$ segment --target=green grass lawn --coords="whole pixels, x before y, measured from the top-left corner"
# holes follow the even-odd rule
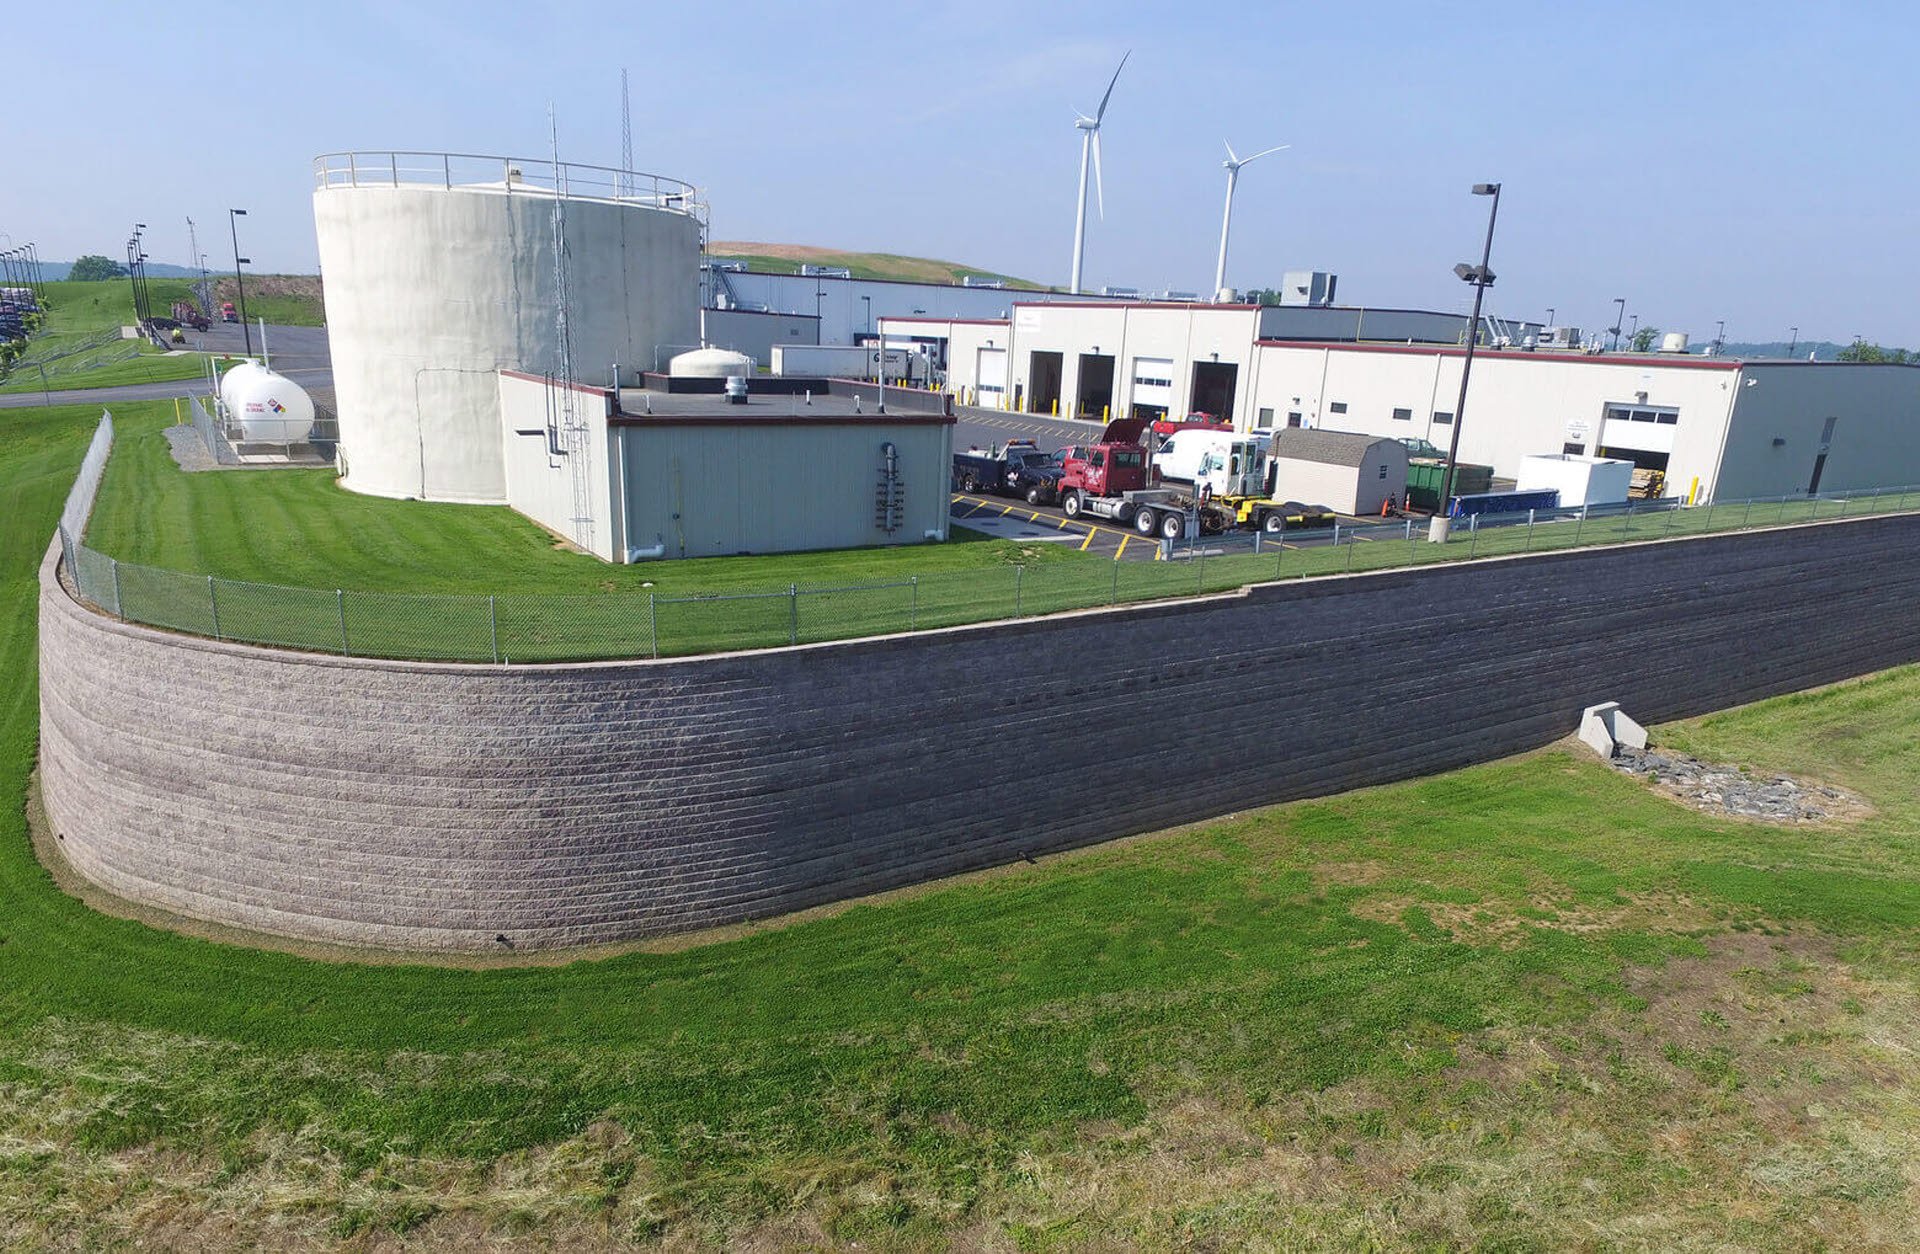
[[[859,252],[810,248],[791,250],[775,245],[721,241],[709,246],[709,255],[719,260],[744,260],[753,271],[781,274],[797,274],[802,263],[847,268],[853,278],[938,283],[960,283],[965,276],[988,280],[999,280],[1014,289],[1043,290],[1043,286],[1020,278],[952,262],[883,252]]]
[[[125,279],[94,282],[63,281],[46,284],[49,319],[47,332],[30,340],[25,359],[15,364],[12,374],[0,384],[0,394],[99,387],[197,378],[204,371],[203,358],[197,353],[168,354],[143,340],[114,340],[77,352],[71,351],[105,331],[134,322],[130,283]],[[174,301],[188,298],[191,286],[186,280],[156,279],[149,282],[150,297],[157,312],[164,313]],[[35,362],[45,363],[44,375]]]
[[[1900,1248],[1920,1222],[1920,990],[1913,977],[1920,918],[1920,667],[1656,730],[1658,739],[1715,759],[1812,772],[1861,792],[1877,812],[1852,828],[1785,829],[1704,817],[1560,749],[1399,786],[1251,813],[684,948],[512,971],[345,965],[222,946],[95,913],[57,891],[31,853],[21,805],[35,744],[34,572],[97,414],[89,406],[0,416],[0,583],[0,834],[0,1244],[318,1245],[399,1234],[452,1244],[667,1242],[915,1249],[968,1248]],[[184,498],[235,534],[193,542],[209,564],[280,561],[210,474]],[[106,523],[159,556],[191,512]],[[255,508],[308,509],[326,483],[275,474]],[[366,576],[401,576],[407,557],[370,514]],[[134,447],[151,438],[152,409],[121,414]],[[500,577],[543,580],[532,548]]]

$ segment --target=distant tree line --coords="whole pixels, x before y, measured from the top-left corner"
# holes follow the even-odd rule
[[[1841,349],[1835,359],[1844,362],[1894,364],[1920,364],[1920,353],[1903,348],[1890,348],[1859,340]]]

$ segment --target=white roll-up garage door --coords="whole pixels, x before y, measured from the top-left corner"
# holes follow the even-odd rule
[[[1006,387],[1008,371],[1007,350],[983,348],[978,350],[977,371],[977,404],[983,407],[1001,409],[1006,407]]]

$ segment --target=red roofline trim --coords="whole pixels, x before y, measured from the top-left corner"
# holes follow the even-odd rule
[[[1518,360],[1548,361],[1613,366],[1658,367],[1713,370],[1739,370],[1745,363],[1740,360],[1638,355],[1567,353],[1477,348],[1474,356]],[[1284,340],[1257,340],[1255,347],[1343,351],[1424,356],[1464,356],[1464,347],[1450,345],[1367,344],[1335,341]]]

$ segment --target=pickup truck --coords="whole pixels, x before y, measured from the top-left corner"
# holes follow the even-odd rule
[[[998,494],[1021,497],[1034,504],[1049,503],[1056,499],[1062,470],[1056,455],[1041,452],[1032,440],[1011,441],[988,452],[955,453],[953,460],[953,485],[957,490],[973,492],[991,491]]]

